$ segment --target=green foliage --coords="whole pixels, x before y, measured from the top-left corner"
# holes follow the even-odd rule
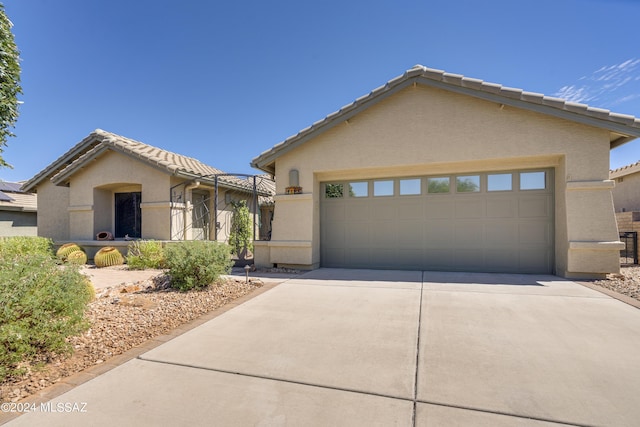
[[[9,259],[25,257],[25,256],[38,255],[53,256],[53,242],[49,239],[41,237],[29,237],[21,236],[19,237],[10,237],[0,238],[0,259]]]
[[[246,200],[242,200],[237,202],[231,202],[233,209],[231,224],[231,229],[229,237],[229,242],[235,254],[239,254],[244,249],[252,250],[253,230],[251,213],[248,208]]]
[[[120,252],[114,247],[109,246],[101,248],[94,256],[94,261],[95,265],[99,268],[124,264],[124,258]]]
[[[326,184],[325,187],[325,197],[328,198],[339,198],[343,197],[343,184]]]
[[[20,375],[23,371],[21,364],[26,361],[32,361],[50,353],[66,354],[72,350],[65,338],[81,333],[89,327],[84,317],[85,306],[92,298],[92,289],[76,266],[66,266],[62,269],[52,254],[44,254],[36,251],[26,256],[10,258],[0,257],[0,382],[10,376]]]
[[[448,178],[429,178],[428,181],[428,193],[448,193],[450,190],[450,183]]]
[[[126,261],[129,268],[137,270],[154,269],[161,269],[165,268],[165,256],[162,244],[161,242],[149,240],[133,241],[129,246]]]
[[[231,248],[224,243],[205,241],[186,241],[184,242],[170,244],[165,248],[166,262],[171,280],[171,287],[184,291],[195,288],[204,288],[214,282],[222,274],[229,274],[233,263],[230,256]]]
[[[0,3],[0,166],[11,166],[2,158],[1,154],[8,138],[15,135],[9,129],[15,126],[18,115],[18,106],[19,102],[17,96],[23,92],[20,83],[20,65],[19,53],[11,29],[13,25],[6,15],[3,4]]]

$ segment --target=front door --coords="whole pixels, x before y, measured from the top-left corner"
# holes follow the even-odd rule
[[[115,193],[115,238],[123,238],[127,236],[131,238],[141,238],[141,192],[131,192],[127,193]]]

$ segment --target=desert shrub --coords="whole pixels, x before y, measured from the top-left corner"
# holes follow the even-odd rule
[[[206,287],[218,279],[219,275],[230,273],[233,262],[230,256],[230,247],[224,243],[205,241],[187,241],[168,245],[165,249],[166,260],[172,287],[182,290]]]
[[[38,359],[45,355],[53,353],[62,354],[73,350],[65,339],[86,330],[88,324],[84,317],[85,307],[92,297],[93,290],[75,265],[61,268],[52,253],[48,254],[41,253],[42,246],[36,245],[34,251],[28,256],[10,258],[0,257],[0,382],[10,376],[19,375],[23,372],[21,366],[22,362]]]
[[[137,270],[152,269],[161,269],[165,268],[165,256],[163,247],[161,242],[150,240],[133,241],[129,246],[126,261],[129,268]]]
[[[114,247],[108,246],[100,249],[94,256],[94,261],[95,265],[99,268],[124,264],[124,258],[120,252]]]
[[[41,254],[39,255],[53,256],[53,243],[51,239],[40,237],[33,237],[22,236],[18,237],[8,237],[0,238],[0,259],[6,259]]]

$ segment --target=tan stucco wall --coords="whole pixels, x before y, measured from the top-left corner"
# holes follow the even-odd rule
[[[603,249],[602,242],[618,241],[608,176],[609,170],[609,139],[606,131],[547,116],[436,89],[419,86],[407,88],[276,159],[277,192],[272,241],[269,245],[271,263],[290,264],[311,268],[320,264],[319,235],[319,183],[328,180],[406,176],[550,167],[555,168],[556,222],[556,273],[565,276],[606,273],[619,270],[614,244]],[[297,169],[304,194],[293,196],[283,195],[291,169]],[[571,247],[570,242],[582,242]],[[604,261],[593,262],[594,257]]]
[[[36,212],[13,211],[7,210],[0,210],[0,237],[21,236],[37,236],[37,216]]]
[[[68,212],[69,202],[69,188],[65,187],[54,186],[50,181],[46,180],[41,183],[37,188],[38,198],[38,236],[47,237],[55,240],[65,240],[69,238],[69,216]]]
[[[616,181],[616,185],[613,191],[613,199],[616,212],[621,212],[640,211],[640,172],[624,176],[615,180]]]

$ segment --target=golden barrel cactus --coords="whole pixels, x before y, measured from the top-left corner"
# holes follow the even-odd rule
[[[82,248],[75,243],[68,243],[64,244],[57,250],[56,255],[59,259],[65,261],[69,255],[70,254],[78,251],[82,252]]]
[[[124,258],[120,252],[114,247],[108,246],[109,247],[104,247],[98,251],[94,257],[94,262],[96,266],[100,268],[105,267],[124,264]]]

